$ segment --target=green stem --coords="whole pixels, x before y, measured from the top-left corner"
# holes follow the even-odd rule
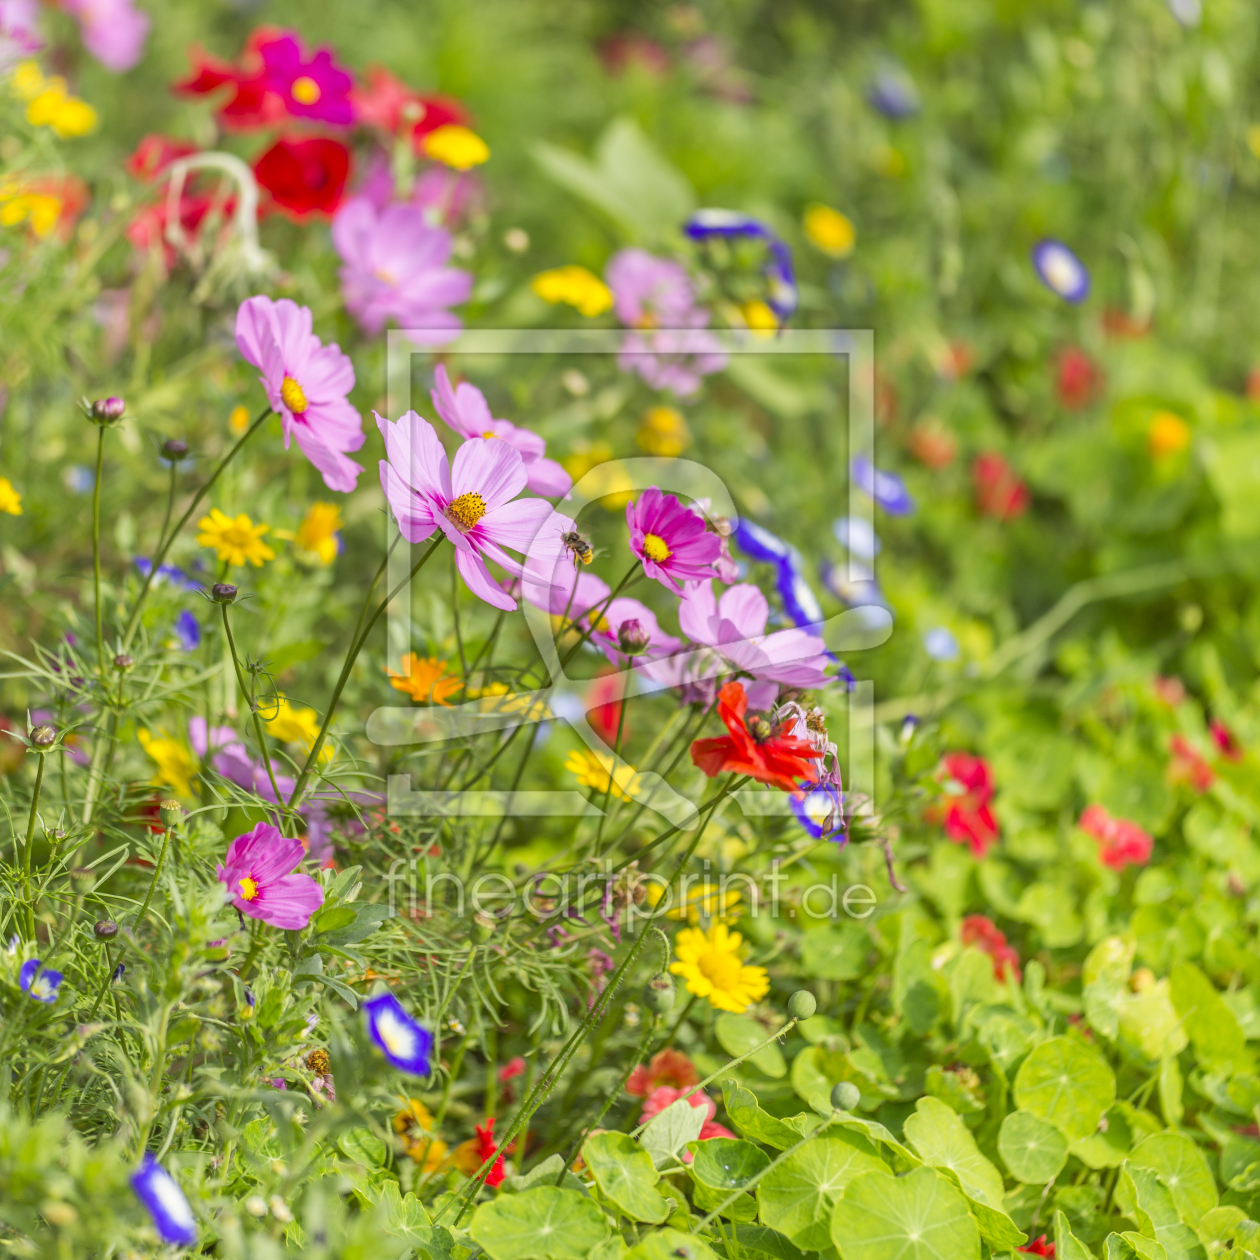
[[[97,642],[98,667],[102,688],[106,686],[104,656],[103,619],[101,585],[100,516],[100,495],[102,475],[105,425],[101,422],[98,426],[98,446],[95,479],[93,487],[93,516],[92,527],[96,638]]]
[[[35,940],[35,925],[34,904],[31,897],[31,875],[33,840],[42,785],[46,754],[40,751],[37,755],[37,771],[32,797],[23,855],[23,897],[26,907],[27,926],[29,939]]]
[[[599,624],[610,605],[641,570],[637,561],[627,572],[617,586],[601,605],[588,611],[585,617],[587,624],[577,640],[558,663],[562,672],[575,654],[589,638]]]
[[[620,760],[624,731],[625,718],[628,705],[628,681],[623,683],[613,754],[613,762],[609,769],[602,810],[598,823],[594,854],[598,858],[601,852],[602,836],[610,807],[615,771]]]

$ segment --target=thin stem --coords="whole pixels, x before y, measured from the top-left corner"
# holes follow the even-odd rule
[[[93,488],[93,514],[92,527],[95,615],[95,625],[97,644],[98,666],[102,688],[106,687],[105,676],[103,620],[101,586],[100,513],[100,493],[102,476],[105,427],[104,423],[98,423],[98,446],[95,477]]]
[[[690,994],[677,1019],[667,1035],[664,1046],[669,1046],[673,1044],[684,1022],[698,999],[696,994]]]
[[[235,646],[228,613],[228,603],[220,604],[227,643],[239,686],[250,710],[262,757],[277,805],[283,810],[287,810],[278,787],[271,761],[260,714],[252,692],[247,686]]]
[[[167,532],[173,510],[173,505],[177,481],[178,459],[172,458],[171,463],[167,502],[162,526],[159,536],[159,549],[161,549],[166,540]]]
[[[559,662],[560,669],[563,671],[575,654],[580,649],[603,619],[608,608],[640,571],[637,561],[626,573],[619,584],[601,604],[588,611],[585,617],[587,624],[577,640]]]
[[[37,756],[37,769],[28,821],[23,857],[23,897],[26,907],[28,935],[31,940],[35,940],[35,927],[34,906],[31,896],[31,872],[33,841],[46,757],[46,753],[40,752]]]
[[[609,770],[602,809],[598,824],[595,846],[595,854],[597,858],[601,852],[602,836],[609,811],[616,767],[621,757],[626,712],[628,705],[628,684],[623,680],[613,754],[613,760]]]

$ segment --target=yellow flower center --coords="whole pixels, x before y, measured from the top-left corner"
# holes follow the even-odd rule
[[[312,105],[320,99],[321,91],[316,81],[307,76],[301,76],[293,82],[291,90],[294,99],[304,105]]]
[[[718,990],[731,990],[736,986],[739,980],[742,964],[736,953],[711,951],[697,959],[697,966],[703,976],[708,979]]]
[[[251,901],[257,897],[258,893],[258,885],[252,878],[246,877],[239,880],[240,894],[244,900]]]
[[[587,619],[593,631],[605,634],[611,634],[611,629],[610,624],[603,614],[593,611],[587,615]]]
[[[462,531],[467,533],[480,521],[487,511],[485,502],[481,495],[469,491],[452,501],[445,510],[446,517]]]
[[[491,431],[484,431],[482,435],[483,439],[492,439],[497,438],[497,434],[496,434]]]
[[[296,415],[304,414],[308,406],[307,400],[301,385],[294,379],[286,375],[283,380],[280,390],[281,398],[285,406]]]
[[[643,551],[648,558],[657,563],[661,563],[670,558],[672,553],[665,540],[654,534],[646,534],[643,543]]]

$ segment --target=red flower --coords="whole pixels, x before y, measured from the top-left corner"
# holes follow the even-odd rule
[[[1206,792],[1213,782],[1215,775],[1205,758],[1180,734],[1176,734],[1171,737],[1169,744],[1170,759],[1167,768],[1167,777],[1171,783],[1188,783],[1196,792]]]
[[[963,919],[960,936],[963,945],[973,945],[993,959],[993,968],[995,979],[1004,980],[1009,972],[1018,983],[1021,979],[1018,952],[1008,944],[1005,934],[988,917],[981,915],[971,915]]]
[[[189,78],[175,84],[173,90],[182,95],[195,96],[210,95],[230,87],[231,91],[217,112],[219,122],[228,130],[246,130],[277,125],[287,114],[284,99],[267,87],[260,47],[284,36],[277,28],[263,27],[252,33],[238,65],[210,56],[197,47],[192,50],[193,73]]]
[[[614,76],[619,76],[634,66],[657,78],[667,75],[670,69],[670,58],[666,49],[656,41],[633,32],[625,32],[613,35],[601,41],[598,46],[598,54],[605,69]]]
[[[496,1153],[498,1149],[494,1140],[495,1117],[488,1117],[483,1125],[475,1126],[477,1146],[476,1152],[479,1166]],[[505,1177],[502,1155],[499,1154],[485,1180],[485,1185],[493,1188],[499,1186]]]
[[[1135,319],[1126,312],[1117,308],[1111,308],[1104,312],[1102,322],[1104,331],[1109,338],[1122,339],[1139,339],[1149,334],[1151,327],[1151,320],[1140,321]]]
[[[977,506],[981,513],[1005,521],[1021,516],[1029,505],[1031,495],[1026,485],[1003,456],[995,452],[985,452],[977,457],[973,465],[973,477]]]
[[[349,175],[351,153],[343,143],[326,137],[302,139],[281,139],[259,157],[254,164],[254,173],[260,186],[270,194],[276,206],[293,218],[300,220],[315,214],[332,214],[340,205]]]
[[[1230,761],[1239,761],[1243,759],[1244,753],[1231,731],[1218,719],[1213,719],[1209,726],[1209,733],[1218,750]]]
[[[185,143],[157,133],[150,133],[141,140],[125,164],[127,171],[138,179],[148,182],[153,180],[175,161],[198,151],[197,146]]]
[[[947,837],[955,843],[967,843],[977,859],[983,859],[991,845],[997,842],[999,831],[998,825],[989,805],[994,789],[991,770],[987,761],[963,752],[953,752],[945,755],[941,765],[942,782],[947,794],[944,802],[932,807],[928,814],[942,823]]]
[[[621,675],[609,666],[591,681],[587,695],[588,715],[592,727],[610,748],[615,744],[622,711],[625,684]],[[628,741],[629,725],[628,719],[622,727],[623,742]]]
[[[787,721],[774,726],[764,715],[755,714],[746,720],[747,697],[741,682],[728,682],[718,692],[718,713],[728,730],[728,736],[694,741],[691,747],[692,762],[710,778],[725,771],[746,775],[793,793],[798,793],[798,781],[811,779],[815,772],[812,761],[822,755],[806,741],[784,734],[791,724]]]
[[[1017,1248],[1018,1252],[1042,1257],[1046,1257],[1050,1260],[1054,1260],[1056,1252],[1054,1242],[1047,1242],[1047,1236],[1043,1234],[1028,1244]]]
[[[957,453],[958,443],[952,432],[938,419],[932,418],[916,425],[909,435],[909,447],[912,455],[927,467],[940,470],[952,463]]]
[[[1112,869],[1120,871],[1130,864],[1144,865],[1149,861],[1153,845],[1153,838],[1133,821],[1112,817],[1102,805],[1094,803],[1088,806],[1081,815],[1079,827],[1100,842],[1100,861]]]
[[[358,122],[396,136],[409,127],[414,150],[420,154],[424,136],[444,125],[471,125],[471,117],[459,101],[441,95],[417,93],[380,66],[369,69],[367,88],[357,87],[350,93]]]
[[[1060,403],[1069,410],[1078,410],[1088,405],[1096,396],[1101,385],[1101,373],[1090,357],[1082,350],[1076,347],[1068,347],[1059,354],[1057,365],[1057,392]]]
[[[637,1097],[646,1097],[661,1086],[668,1086],[684,1091],[699,1083],[700,1077],[690,1058],[684,1052],[668,1047],[655,1054],[648,1065],[639,1065],[631,1072],[625,1087],[627,1093]]]
[[[1157,676],[1153,684],[1153,688],[1158,699],[1170,707],[1175,708],[1181,704],[1186,698],[1186,689],[1180,678]]]
[[[523,1057],[517,1056],[512,1059],[499,1070],[497,1078],[500,1083],[504,1083],[524,1074],[526,1070],[526,1063]]]

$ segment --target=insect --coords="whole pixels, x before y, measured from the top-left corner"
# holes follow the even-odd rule
[[[561,542],[565,549],[573,559],[575,570],[579,562],[587,566],[593,562],[594,552],[589,542],[576,531],[568,531],[562,535]]]

